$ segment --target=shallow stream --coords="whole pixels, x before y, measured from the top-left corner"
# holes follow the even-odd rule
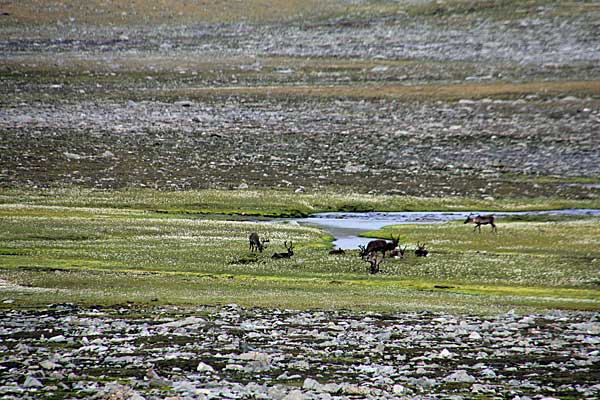
[[[600,209],[566,209],[564,210],[510,212],[438,212],[434,211],[420,212],[339,212],[319,213],[297,221],[300,223],[314,226],[322,229],[336,238],[334,245],[339,248],[350,249],[356,249],[360,245],[365,245],[372,239],[360,237],[360,234],[368,231],[377,230],[389,225],[427,223],[442,223],[457,220],[464,220],[470,214],[494,214],[500,222],[503,216],[522,215],[567,215],[600,216]]]

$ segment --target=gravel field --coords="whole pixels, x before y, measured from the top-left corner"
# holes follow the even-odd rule
[[[532,185],[528,179],[515,179],[514,176],[600,177],[599,101],[567,101],[461,101],[451,104],[429,104],[347,100],[325,103],[312,101],[288,102],[266,100],[258,102],[228,100],[221,103],[184,101],[172,103],[130,101],[124,104],[100,104],[88,102],[62,105],[32,105],[24,115],[22,108],[5,109],[1,114],[0,127],[3,131],[2,172],[0,183],[6,186],[35,186],[80,185],[99,188],[150,187],[161,189],[235,188],[244,184],[254,187],[303,187],[318,189],[341,187],[362,192],[420,195],[508,196],[516,192],[522,195],[540,196],[552,191],[555,195],[582,198],[597,196],[598,184],[553,182]]]
[[[540,7],[533,16],[507,19],[455,16],[442,19],[414,18],[402,13],[383,17],[344,17],[279,24],[229,24],[98,28],[72,22],[28,30],[6,27],[0,45],[3,56],[0,119],[0,186],[51,187],[70,185],[103,188],[142,186],[168,190],[251,187],[282,187],[433,196],[463,195],[480,197],[556,195],[571,198],[597,198],[599,191],[600,101],[594,89],[581,96],[569,94],[569,81],[577,80],[594,82],[600,75],[600,42],[595,39],[599,20],[594,12],[560,17],[549,7]],[[361,85],[349,96],[269,95],[269,88],[351,88],[356,85],[382,84],[381,93],[385,96],[387,85],[404,88],[433,84],[467,84],[463,99],[459,93],[448,98],[434,93],[429,100],[361,97]],[[479,95],[480,84],[501,85],[532,81],[541,82],[542,90],[489,98]],[[235,88],[264,87],[257,96],[238,94]],[[566,84],[565,89],[546,93],[542,82]],[[199,88],[215,88],[215,96],[193,92]]]
[[[114,309],[82,308],[67,304],[58,304],[39,311],[2,311],[0,334],[0,395],[4,399],[75,398],[146,399],[182,398],[207,399],[342,399],[359,398],[456,399],[476,397],[525,399],[558,398],[598,398],[600,391],[597,377],[600,373],[600,314],[585,312],[549,312],[544,314],[522,315],[512,312],[492,317],[460,316],[441,313],[355,313],[343,311],[298,311],[275,309],[247,309],[234,305],[221,307],[137,309],[129,306]]]

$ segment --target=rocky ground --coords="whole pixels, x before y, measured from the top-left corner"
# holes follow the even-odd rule
[[[233,305],[223,307],[190,309],[176,308],[139,309],[127,306],[112,309],[82,308],[67,304],[58,304],[39,311],[2,311],[0,334],[0,395],[3,399],[80,398],[142,399],[185,398],[261,398],[265,399],[394,398],[512,398],[516,399],[599,398],[600,388],[597,378],[600,373],[600,317],[598,313],[572,312],[552,312],[534,315],[519,315],[513,312],[493,317],[482,317],[428,312],[387,314],[338,311],[297,311],[274,309],[246,309]]]
[[[352,16],[276,24],[191,24],[183,26],[89,27],[66,20],[54,26],[23,29],[6,27],[0,45],[2,55],[0,126],[0,186],[43,187],[69,185],[104,188],[140,186],[168,190],[251,187],[284,187],[435,196],[462,195],[482,197],[555,195],[573,198],[593,198],[599,195],[600,102],[593,89],[572,91],[569,81],[595,81],[600,75],[600,44],[596,39],[597,11],[563,16],[551,5],[508,18],[462,15],[433,18],[409,16],[405,13],[370,17]],[[393,85],[401,90],[425,84],[470,85],[449,95],[437,93],[406,100],[386,96],[387,85],[381,89],[382,98],[362,92],[365,84]],[[531,81],[542,82],[540,89],[485,98],[478,84],[504,85]],[[236,89],[265,86],[276,88],[317,87],[324,95],[269,95],[268,89],[259,90],[260,95],[242,95]],[[344,96],[327,96],[327,88],[344,88]],[[564,84],[563,90],[546,90],[543,82]],[[215,88],[215,96],[193,92],[193,88]]]
[[[516,192],[525,195],[545,195],[552,190],[554,194],[582,198],[596,196],[599,189],[595,183],[545,182],[533,186],[529,180],[514,177],[538,174],[559,177],[600,177],[600,160],[597,150],[600,146],[600,113],[598,101],[565,100],[539,101],[466,101],[449,104],[428,104],[387,102],[339,101],[326,104],[314,101],[286,102],[269,100],[244,102],[233,100],[217,104],[210,102],[128,102],[124,104],[100,104],[88,102],[62,105],[31,105],[3,110],[0,115],[0,127],[3,131],[2,172],[0,180],[4,186],[51,186],[72,184],[102,188],[137,186],[165,189],[234,188],[244,184],[254,187],[352,188],[356,191],[418,195],[506,196]]]

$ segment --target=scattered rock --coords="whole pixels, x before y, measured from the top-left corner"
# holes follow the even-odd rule
[[[196,370],[199,372],[214,372],[214,368],[209,365],[202,362],[200,362],[197,367]]]
[[[169,380],[162,377],[153,369],[149,369],[146,374],[146,376],[149,381],[149,385],[152,387],[159,387],[171,386],[172,382]]]
[[[166,323],[159,325],[159,327],[166,328],[178,328],[192,325],[196,328],[205,324],[206,322],[204,319],[192,316],[186,318]]]
[[[192,397],[221,399],[230,398],[326,398],[344,396],[370,399],[410,396],[416,393],[439,398],[485,396],[508,397],[516,391],[523,397],[540,398],[547,396],[580,397],[587,392],[592,399],[599,391],[593,368],[600,360],[600,314],[595,312],[567,312],[525,315],[512,312],[488,318],[440,313],[365,314],[342,311],[300,311],[252,308],[246,309],[237,305],[207,308],[199,319],[196,309],[164,308],[108,312],[56,304],[45,311],[0,310],[2,343],[12,343],[0,350],[3,358],[0,381],[24,383],[0,385],[0,397],[9,397],[18,390],[37,390],[42,396],[57,389],[76,397],[143,398]],[[561,379],[560,371],[581,371],[568,383]],[[112,379],[121,384],[102,386],[99,382]],[[484,341],[475,337],[481,332],[486,332]],[[68,346],[69,352],[56,352],[62,346]],[[513,356],[526,350],[527,358]],[[35,374],[26,365],[37,366]],[[540,364],[544,366],[544,375],[539,373]],[[22,332],[37,332],[41,335],[29,335]]]
[[[455,371],[444,379],[447,383],[448,382],[471,383],[476,381],[475,377],[474,377],[470,375],[464,370],[458,370],[456,371]]]
[[[42,387],[44,386],[41,381],[34,377],[30,375],[28,375],[25,379],[24,384],[23,382],[23,387],[28,388],[37,388]]]

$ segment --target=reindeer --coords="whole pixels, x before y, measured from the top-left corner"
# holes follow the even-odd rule
[[[418,257],[427,257],[428,253],[428,250],[426,250],[425,245],[426,244],[420,244],[418,241],[417,244],[417,248],[415,251],[415,255]]]
[[[359,250],[359,255],[362,259],[366,259],[365,258],[367,254],[366,251],[366,247],[364,245],[360,245],[358,246]]]
[[[370,272],[371,274],[375,274],[379,272],[380,271],[379,266],[381,262],[382,262],[384,257],[382,253],[377,252],[373,252],[368,256],[367,260],[370,264]]]
[[[332,255],[345,255],[345,253],[344,249],[340,248],[336,249],[333,249],[329,251],[329,254]]]
[[[278,259],[291,258],[291,255],[292,257],[294,253],[293,250],[293,244],[291,240],[289,246],[287,245],[287,241],[285,241],[284,244],[287,250],[287,252],[283,253],[275,253],[272,255],[272,259]]]
[[[395,258],[398,259],[403,259],[406,253],[406,251],[407,247],[402,248],[399,246],[398,246],[390,252],[390,256]]]
[[[266,248],[266,243],[268,243],[270,239],[260,240],[259,236],[256,232],[252,232],[249,237],[249,243],[250,251],[253,252],[257,249],[260,253],[261,252]]]
[[[492,232],[497,232],[495,221],[495,216],[490,214],[491,215],[481,215],[473,216],[471,213],[465,220],[464,224],[471,223],[475,224],[474,231],[479,227],[479,233],[481,233],[481,225],[491,224],[492,228]]]
[[[399,235],[396,239],[392,234],[392,242],[389,242],[383,239],[378,239],[370,241],[367,246],[363,255],[367,255],[371,253],[381,251],[384,258],[386,251],[391,251],[395,249],[398,245],[399,241]]]

